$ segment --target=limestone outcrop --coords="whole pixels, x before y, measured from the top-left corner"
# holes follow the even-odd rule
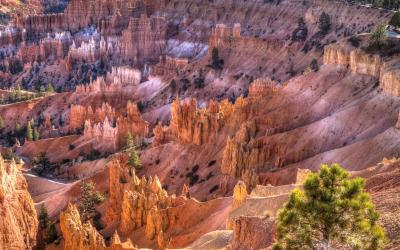
[[[69,126],[70,130],[75,130],[82,127],[86,121],[90,121],[92,123],[98,123],[104,121],[106,117],[111,120],[116,119],[116,113],[114,109],[107,103],[102,103],[101,107],[97,107],[94,111],[91,106],[86,107],[82,105],[77,104],[77,105],[72,104],[70,110],[70,114],[69,119],[70,121]]]
[[[137,177],[134,170],[131,170],[129,175],[127,169],[122,167],[118,160],[114,160],[108,164],[110,183],[109,181],[110,195],[105,219],[107,224],[119,223],[118,230],[121,236],[128,237],[136,230],[145,226],[145,233],[148,240],[155,240],[161,250],[165,244],[163,236],[163,232],[168,228],[170,220],[166,209],[170,207],[174,207],[181,204],[180,198],[174,196],[169,196],[166,191],[162,188],[160,181],[157,177],[153,178],[151,177],[147,178],[143,177],[141,179]]]
[[[45,33],[52,32],[63,29],[67,29],[72,31],[76,31],[90,25],[96,25],[104,30],[104,32],[108,35],[118,34],[124,26],[126,26],[130,16],[134,16],[138,17],[142,14],[151,15],[165,7],[165,0],[147,0],[121,1],[117,2],[110,0],[103,1],[93,0],[88,1],[80,0],[72,0],[64,11],[64,13],[35,15],[24,17],[20,25],[25,28],[30,36],[36,36]]]
[[[233,234],[233,238],[231,243],[228,249],[233,249],[237,250],[242,249],[249,249],[253,250],[266,248],[271,247],[275,240],[275,221],[273,218],[262,216],[241,216],[234,221],[232,226]]]
[[[166,47],[166,38],[167,24],[164,17],[146,17],[148,16],[143,14],[138,18],[131,17],[127,28],[122,32],[121,52],[124,58],[130,62],[137,65],[143,65],[148,62],[157,61],[164,51]]]
[[[2,249],[33,249],[36,245],[36,236],[38,228],[38,223],[37,216],[33,201],[28,191],[27,183],[15,161],[9,162],[5,162],[0,155],[0,245]]]
[[[246,184],[242,181],[239,181],[235,186],[233,192],[233,198],[232,209],[234,209],[238,207],[246,201],[248,193],[247,192]]]
[[[60,218],[60,227],[64,240],[63,249],[80,250],[84,250],[97,249],[99,250],[106,249],[105,243],[103,238],[97,231],[90,223],[82,223],[79,212],[76,206],[70,204],[65,211],[61,213]]]
[[[154,65],[151,69],[151,75],[158,76],[165,76],[172,75],[177,73],[177,71],[180,72],[186,68],[189,64],[189,60],[186,58],[175,58],[168,56],[162,55],[164,56],[160,56],[160,59],[158,64]]]
[[[198,145],[210,142],[211,138],[221,129],[222,123],[228,119],[231,115],[233,110],[233,105],[226,101],[219,103],[212,101],[209,102],[207,108],[198,109],[196,100],[192,99],[188,102],[184,101],[181,106],[178,98],[176,98],[171,107],[171,120],[170,129],[172,134],[182,143],[192,143]]]
[[[70,118],[70,123],[69,127],[72,132],[83,127],[83,137],[87,139],[95,141],[102,144],[107,145],[107,149],[113,151],[124,146],[126,134],[130,133],[139,139],[147,136],[149,128],[149,123],[143,120],[136,104],[128,102],[125,109],[121,110],[120,112],[116,112],[109,104],[105,103],[94,111],[91,106],[87,107],[80,105],[71,105]]]
[[[240,128],[237,132],[234,138],[228,138],[226,145],[224,150],[222,163],[221,167],[221,171],[223,174],[227,174],[234,177],[239,177],[244,176],[246,172],[251,170],[263,162],[264,157],[262,157],[263,152],[256,147],[252,147],[252,138],[254,138],[257,129],[254,121],[253,121],[242,124]]]
[[[191,99],[188,104],[185,100],[181,105],[178,96],[171,106],[171,120],[169,128],[163,127],[160,122],[153,130],[155,136],[154,141],[154,145],[157,146],[171,139],[175,139],[182,143],[192,143],[198,145],[210,142],[212,135],[215,135],[219,130],[221,128],[222,122],[230,116],[233,107],[227,102],[223,102],[219,104],[213,101],[209,103],[207,108],[199,109],[197,107],[196,99]]]
[[[324,50],[324,59],[323,57],[324,64],[333,64],[345,66],[349,68],[354,73],[367,75],[378,78],[380,83],[380,87],[386,92],[396,96],[400,96],[400,71],[397,66],[399,60],[391,58],[385,58],[380,55],[368,53],[364,50],[360,48],[355,48],[347,44],[331,44],[333,45],[326,46]]]

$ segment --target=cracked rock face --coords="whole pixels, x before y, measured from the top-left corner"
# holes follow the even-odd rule
[[[27,185],[26,181],[15,162],[5,162],[0,155],[0,246],[6,249],[33,249],[36,244],[36,236],[38,228],[38,222],[36,212],[33,201],[27,189]]]

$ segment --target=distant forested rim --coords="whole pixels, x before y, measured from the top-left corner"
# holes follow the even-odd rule
[[[352,3],[363,4],[371,4],[373,7],[382,8],[393,10],[399,10],[400,8],[400,0],[349,0],[348,2]]]
[[[339,0],[337,1],[351,3],[351,4],[370,5],[376,8],[382,8],[390,10],[396,10],[396,11],[400,9],[400,0]],[[275,3],[279,4],[282,0],[264,0],[264,3]],[[304,3],[308,2],[306,1],[308,0],[303,0]],[[333,0],[327,0],[330,1],[335,1]]]

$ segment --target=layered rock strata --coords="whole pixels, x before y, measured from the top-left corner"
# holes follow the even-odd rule
[[[396,96],[400,96],[400,71],[396,65],[398,65],[398,59],[385,58],[380,55],[368,53],[364,50],[359,48],[355,48],[349,45],[339,44],[334,44],[325,47],[323,60],[325,65],[332,64],[345,66],[350,68],[351,72],[358,74],[363,74],[379,78],[380,86],[385,92]]]

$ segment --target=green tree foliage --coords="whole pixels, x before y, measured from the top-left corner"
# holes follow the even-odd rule
[[[355,1],[363,4],[368,3],[368,4],[372,4],[373,7],[380,8],[390,9],[394,10],[398,10],[400,7],[400,1],[396,0],[357,0]]]
[[[46,207],[44,203],[42,203],[40,208],[39,219],[40,226],[43,230],[44,229],[47,227],[48,223],[48,213]]]
[[[46,92],[52,93],[55,92],[53,85],[49,83],[46,87]]]
[[[78,204],[78,208],[83,221],[85,222],[92,218],[93,218],[96,213],[95,206],[105,200],[105,198],[103,194],[95,189],[95,184],[91,181],[85,182],[87,181],[82,181],[81,189],[81,193]]]
[[[218,48],[214,47],[213,46],[212,53],[211,64],[211,68],[216,69],[214,70],[219,70],[223,69],[224,60],[219,58],[219,53]]]
[[[47,157],[45,152],[44,152],[39,155],[33,158],[33,162],[34,166],[33,170],[40,175],[40,176],[44,174],[44,173],[51,165],[49,160]]]
[[[33,139],[34,141],[38,141],[40,138],[40,133],[37,127],[35,127],[33,131]]]
[[[375,28],[370,34],[369,39],[369,47],[373,48],[377,48],[381,46],[384,46],[387,42],[388,35],[387,34],[386,27],[384,23],[379,23]]]
[[[47,224],[46,241],[49,245],[50,244],[54,242],[58,239],[58,234],[55,225],[55,223],[51,222]]]
[[[400,26],[400,12],[396,12],[391,18],[389,22],[389,24],[397,28],[399,28]]]
[[[298,17],[297,19],[297,23],[298,27],[302,27],[306,25],[305,21],[303,17]]]
[[[32,141],[33,139],[33,125],[32,121],[29,121],[27,125],[26,132],[26,136],[27,140]]]
[[[134,143],[134,138],[130,132],[128,132],[125,137],[125,146],[127,149],[131,148],[135,146]]]
[[[349,173],[337,164],[333,164],[330,168],[328,165],[322,165],[319,173],[310,174],[304,184],[304,191],[300,190],[294,190],[291,195],[289,201],[278,215],[277,224],[278,240],[274,247],[275,250],[280,249],[381,249],[386,241],[384,230],[377,224],[379,215],[375,210],[369,195],[364,190],[365,181],[361,178],[349,178]]]
[[[4,120],[0,115],[0,130],[4,128],[5,126]]]
[[[330,17],[327,13],[323,12],[322,12],[319,18],[319,29],[322,34],[326,35],[329,31],[331,27],[331,21]]]
[[[130,151],[130,155],[129,157],[128,164],[130,168],[130,171],[132,168],[139,169],[143,166],[142,165],[140,159],[138,155],[135,147],[132,147]]]
[[[319,69],[318,63],[317,59],[313,58],[310,64],[310,66],[311,70],[316,71],[320,70]]]

